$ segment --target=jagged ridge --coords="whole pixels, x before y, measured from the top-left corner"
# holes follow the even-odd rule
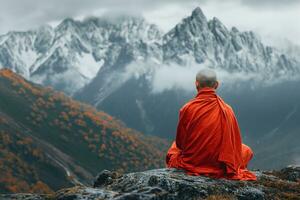
[[[71,95],[90,82],[100,69],[99,76],[104,76],[106,70],[113,70],[124,67],[129,63],[142,60],[155,60],[154,65],[165,63],[176,63],[182,65],[186,65],[192,62],[200,64],[202,63],[231,72],[242,72],[262,74],[268,79],[280,76],[292,75],[299,71],[299,61],[288,56],[273,48],[263,45],[259,38],[252,32],[240,32],[235,28],[228,30],[216,17],[208,21],[200,8],[196,8],[190,17],[184,19],[170,31],[164,34],[155,25],[147,23],[142,17],[134,17],[122,16],[116,17],[90,18],[83,21],[76,21],[69,18],[65,20],[55,28],[45,26],[38,29],[26,32],[10,32],[0,37],[0,67],[7,67],[33,81],[45,85],[50,85]]]

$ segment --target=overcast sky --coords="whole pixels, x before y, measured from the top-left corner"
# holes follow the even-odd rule
[[[200,6],[208,18],[217,17],[228,27],[236,26],[239,30],[252,30],[258,33],[265,42],[273,42],[282,43],[286,38],[295,44],[300,45],[300,0],[0,0],[0,34],[3,34],[10,30],[27,30],[47,23],[56,24],[66,17],[72,17],[79,19],[89,16],[100,16],[106,13],[125,12],[139,14],[143,15],[148,21],[155,23],[161,27],[166,32],[183,18],[189,15],[195,7]]]

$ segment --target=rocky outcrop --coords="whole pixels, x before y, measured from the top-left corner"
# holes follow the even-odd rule
[[[277,176],[284,180],[292,181],[297,182],[299,183],[300,181],[300,166],[294,166],[292,165],[282,169],[281,171],[277,173]]]
[[[92,199],[133,200],[166,200],[215,199],[228,199],[249,200],[256,199],[260,200],[267,199],[300,199],[300,178],[299,176],[300,166],[290,166],[279,171],[254,171],[258,177],[258,180],[249,182],[243,181],[234,181],[222,179],[216,179],[200,176],[188,176],[182,171],[174,169],[157,169],[148,171],[125,174],[119,174],[105,170],[98,174],[94,183],[93,187],[78,186],[57,191],[54,196],[43,196],[31,195],[33,196],[23,194],[11,196],[1,196],[5,199],[13,198],[14,199],[47,199],[68,200],[83,199],[88,200]]]

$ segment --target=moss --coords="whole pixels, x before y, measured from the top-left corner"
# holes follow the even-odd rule
[[[235,200],[237,199],[233,196],[229,195],[211,195],[207,197],[206,200]]]
[[[277,180],[273,180],[262,178],[257,182],[258,184],[263,186],[266,188],[264,192],[265,192],[268,197],[278,199],[288,199],[293,200],[300,199],[300,184],[299,182],[295,182],[287,181],[279,179]],[[273,175],[276,176],[277,174],[273,173],[269,175]]]

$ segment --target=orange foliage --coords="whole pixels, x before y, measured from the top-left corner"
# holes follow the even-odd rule
[[[31,193],[46,194],[54,193],[46,184],[41,181],[37,181],[32,187],[30,190]]]
[[[138,132],[128,128],[120,121],[116,120],[111,116],[90,106],[73,100],[62,93],[53,91],[51,88],[44,89],[31,84],[10,71],[0,70],[0,76],[6,76],[12,82],[13,88],[22,93],[22,99],[24,95],[31,106],[26,118],[28,122],[35,128],[39,127],[42,123],[50,134],[58,134],[60,139],[64,141],[81,140],[86,144],[85,148],[92,152],[98,152],[99,157],[105,162],[110,162],[115,168],[115,170],[137,170],[163,166],[163,152],[154,148],[153,144],[160,140],[144,136]],[[44,155],[36,149],[29,151],[33,156],[38,158]],[[10,142],[9,136],[2,136],[3,142]],[[23,144],[25,140],[18,143]],[[163,147],[166,144],[161,143]],[[0,124],[2,122],[0,117]]]
[[[86,126],[86,122],[84,122],[84,121],[80,119],[76,119],[75,122],[77,125],[85,127]]]

